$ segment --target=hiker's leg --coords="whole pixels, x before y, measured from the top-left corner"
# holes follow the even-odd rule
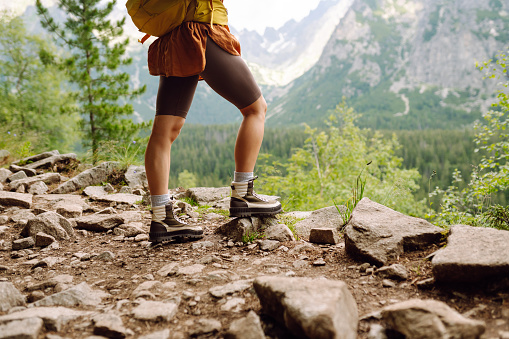
[[[243,115],[243,119],[238,134],[235,149],[235,171],[240,172],[253,172],[263,138],[265,117],[267,105],[253,76],[246,64],[241,57],[232,55],[223,50],[208,37],[207,43],[206,56],[206,67],[204,71],[201,75],[213,90],[237,107]]]
[[[236,141],[234,154],[235,156],[235,172],[253,172],[260,148],[263,140],[265,117],[267,105],[263,96],[261,95],[254,103],[240,110],[243,116],[243,120],[239,129]]]
[[[263,198],[256,194],[253,189],[253,172],[263,138],[265,117],[267,105],[255,80],[245,62],[238,56],[234,56],[224,51],[209,38],[207,42],[206,59],[207,64],[202,76],[212,89],[236,106],[244,116],[237,137],[235,149],[235,171],[230,202],[230,216],[235,217],[260,216],[268,216],[276,214],[282,211],[280,202]]]
[[[184,124],[185,119],[181,117],[169,115],[157,115],[154,120],[152,131],[145,154],[145,165],[150,194],[153,195],[163,195],[168,194],[168,185],[170,166],[170,158],[171,146],[178,136]]]
[[[188,225],[176,216],[168,192],[168,183],[170,167],[170,155],[172,145],[180,133],[183,126],[195,92],[199,76],[185,78],[173,77],[161,77],[156,104],[156,116],[154,120],[152,131],[145,154],[145,165],[152,205],[152,220],[150,225],[149,238],[150,242],[159,242],[171,240],[178,238],[203,238],[203,229],[199,226]]]
[[[156,116],[154,120],[152,131],[145,154],[145,165],[150,194],[153,196],[168,195],[168,185],[170,166],[170,157],[171,147],[173,143],[178,136],[183,126],[195,92],[198,80],[198,76],[184,78],[174,77],[161,77],[160,80],[156,104]]]

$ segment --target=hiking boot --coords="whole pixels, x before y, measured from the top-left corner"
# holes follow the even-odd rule
[[[276,200],[263,198],[255,193],[253,189],[253,181],[258,178],[257,177],[245,182],[233,182],[231,187],[232,191],[230,205],[230,217],[269,216],[282,212],[281,203]]]
[[[149,235],[149,241],[156,242],[169,241],[178,238],[191,238],[198,239],[203,237],[203,229],[199,226],[193,226],[186,223],[180,219],[174,214],[172,202],[164,206],[152,207],[152,218]]]

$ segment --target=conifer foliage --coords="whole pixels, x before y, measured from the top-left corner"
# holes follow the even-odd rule
[[[134,112],[131,104],[121,103],[121,99],[133,98],[145,92],[145,87],[133,90],[129,86],[129,74],[121,71],[119,67],[128,65],[133,61],[129,58],[124,57],[128,43],[128,39],[121,39],[125,19],[111,23],[109,16],[115,5],[114,1],[105,2],[98,0],[58,0],[58,6],[66,15],[66,21],[62,24],[57,22],[39,0],[35,3],[43,26],[49,31],[70,54],[62,62],[70,76],[70,81],[74,84],[76,89],[75,94],[82,120],[83,142],[84,146],[93,151],[93,162],[97,161],[97,152],[102,141],[109,140],[126,141],[134,137],[143,124],[137,124],[127,118]]]

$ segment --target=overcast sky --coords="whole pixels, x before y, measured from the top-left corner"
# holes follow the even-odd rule
[[[225,6],[228,8],[230,25],[238,30],[245,29],[255,30],[262,34],[266,27],[272,27],[279,28],[286,22],[292,19],[299,20],[305,17],[311,10],[316,8],[320,0],[224,0]],[[0,9],[11,9],[17,12],[18,14],[22,12],[26,6],[35,4],[35,0],[0,0]],[[118,7],[124,7],[126,0],[121,0],[116,2]],[[42,0],[46,5],[57,2],[54,0]]]

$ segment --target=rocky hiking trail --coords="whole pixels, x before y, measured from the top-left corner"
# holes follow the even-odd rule
[[[365,198],[357,206],[343,232],[341,217],[334,206],[311,212],[286,213],[274,218],[231,218],[227,216],[229,188],[197,188],[172,190],[181,219],[204,226],[206,236],[198,241],[152,244],[148,242],[149,209],[146,205],[146,180],[143,167],[132,166],[122,172],[116,163],[104,163],[84,171],[77,170],[76,155],[51,151],[0,168],[0,338],[261,338],[500,338],[509,339],[509,232],[454,224],[448,232],[423,220],[406,216]]]

